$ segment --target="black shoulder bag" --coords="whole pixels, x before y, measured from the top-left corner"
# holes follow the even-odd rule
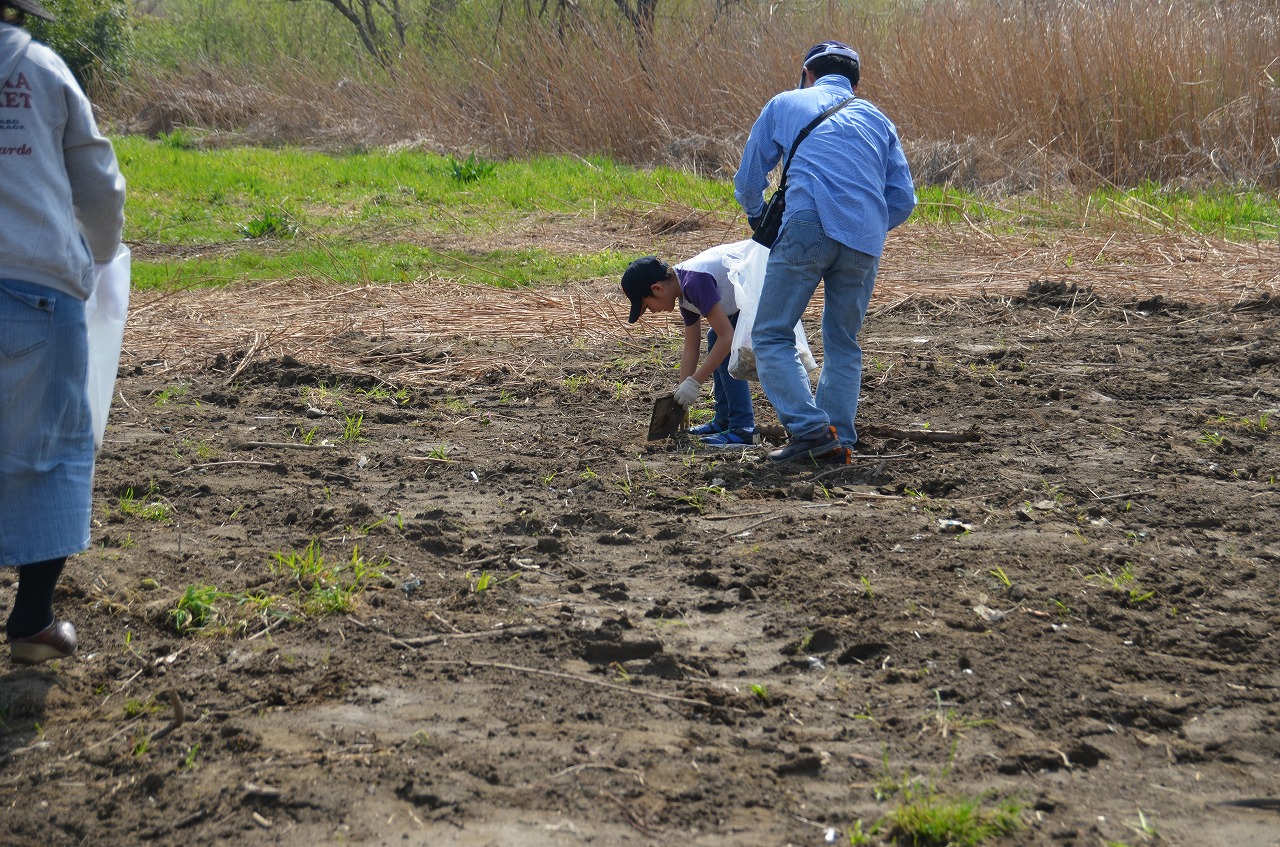
[[[791,148],[783,168],[778,187],[766,205],[760,219],[760,223],[753,232],[752,239],[770,249],[776,240],[780,230],[785,207],[786,175],[790,162],[802,140],[820,123],[856,99],[851,96],[820,114],[801,130]]]

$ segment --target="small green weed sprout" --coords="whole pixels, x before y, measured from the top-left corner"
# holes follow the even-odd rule
[[[306,615],[350,612],[356,597],[364,591],[372,581],[381,578],[387,559],[371,564],[361,553],[358,545],[353,546],[350,559],[344,563],[329,563],[322,553],[320,541],[313,538],[302,552],[293,551],[272,553],[272,573],[285,576],[293,582],[294,588],[292,596],[299,609]]]
[[[319,539],[312,539],[301,553],[294,551],[273,553],[272,557],[279,565],[271,567],[274,573],[282,573],[291,577],[297,586],[301,587],[314,581],[326,566],[321,550],[321,545]]]
[[[943,708],[940,690],[935,689],[936,708],[923,723],[920,732],[921,737],[930,729],[934,729],[945,739],[969,729],[994,724],[993,720],[985,719],[969,718],[964,716],[954,708]]]
[[[1153,598],[1157,593],[1153,590],[1149,590],[1137,583],[1137,579],[1130,562],[1126,561],[1117,573],[1113,574],[1109,571],[1096,573],[1087,576],[1086,580],[1125,595],[1129,604],[1134,606],[1139,605]]]
[[[1085,580],[1116,591],[1123,591],[1136,580],[1131,563],[1126,561],[1116,574],[1111,573],[1109,569],[1086,576]]]
[[[1225,437],[1215,430],[1203,430],[1201,436],[1196,439],[1197,443],[1204,444],[1216,448],[1220,448],[1224,445],[1226,441]]]
[[[752,684],[750,687],[750,691],[755,698],[762,703],[767,704],[769,701],[769,693],[767,687],[761,684]]]
[[[157,407],[163,407],[171,401],[186,395],[188,388],[185,384],[177,384],[166,388],[154,394],[153,404]]]
[[[170,615],[178,632],[185,634],[193,630],[205,628],[219,621],[222,616],[217,606],[218,600],[231,596],[218,591],[214,586],[203,584],[193,584],[187,586],[174,609],[170,610]]]
[[[501,579],[497,579],[495,575],[488,571],[483,571],[477,576],[473,577],[472,573],[468,571],[465,575],[468,580],[471,580],[471,586],[473,593],[480,594],[499,586],[519,579],[519,573],[513,573]]]
[[[354,391],[355,395],[379,401],[389,401],[392,396],[390,390],[383,386],[376,386],[366,389],[357,387]]]
[[[361,439],[361,433],[363,422],[363,414],[349,414],[344,416],[344,431],[340,441],[347,443],[355,443]]]
[[[1006,589],[1012,588],[1012,582],[1004,570],[999,567],[997,567],[989,572]]]
[[[132,756],[140,758],[146,755],[150,751],[152,738],[150,734],[143,734],[136,737],[132,750]]]
[[[190,747],[181,764],[181,770],[189,772],[194,770],[196,766],[196,762],[200,749],[200,744],[196,743]]]
[[[247,239],[257,239],[270,237],[283,238],[293,238],[297,233],[299,225],[287,214],[277,209],[265,209],[258,216],[245,222],[238,227],[240,234]]]
[[[170,517],[170,506],[155,499],[157,490],[155,483],[152,481],[145,496],[141,500],[137,497],[133,488],[128,488],[120,499],[120,512],[124,515],[159,522],[167,521]]]
[[[139,698],[129,698],[125,700],[123,707],[123,716],[127,719],[131,719],[153,710],[153,702],[150,700],[145,701]]]
[[[1151,841],[1157,837],[1158,833],[1152,822],[1151,822],[1139,807],[1137,813],[1138,817],[1137,821],[1128,823],[1128,826],[1140,835],[1144,841]]]
[[[864,830],[862,819],[857,819],[852,826],[848,828],[846,832],[850,847],[870,847],[877,842],[872,840],[881,832],[881,825],[878,823],[872,825],[870,829]]]

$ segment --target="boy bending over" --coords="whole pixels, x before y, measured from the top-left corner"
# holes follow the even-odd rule
[[[729,375],[728,362],[739,311],[724,259],[741,248],[740,242],[713,247],[673,267],[655,256],[646,256],[632,262],[622,275],[621,285],[632,306],[628,321],[634,324],[645,311],[660,312],[672,311],[679,305],[684,325],[684,342],[679,371],[679,383],[674,393],[677,402],[689,407],[697,400],[708,377],[713,381],[714,415],[712,421],[692,428],[689,433],[699,437],[708,446],[722,448],[744,447],[757,443],[750,384]],[[701,319],[707,322],[707,355],[699,364]]]

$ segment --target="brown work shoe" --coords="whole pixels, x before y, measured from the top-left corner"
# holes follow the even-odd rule
[[[775,463],[783,463],[799,461],[828,464],[847,464],[850,459],[850,450],[844,446],[837,435],[834,426],[827,426],[806,434],[792,437],[785,446],[768,454],[768,458]]]
[[[76,651],[77,643],[76,629],[69,621],[56,621],[36,634],[24,638],[10,639],[11,657],[15,663],[30,665],[67,657]]]

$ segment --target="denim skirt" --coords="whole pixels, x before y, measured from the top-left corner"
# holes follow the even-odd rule
[[[79,298],[44,286],[21,281],[0,279],[0,566],[20,566],[68,556],[88,548],[94,459],[94,445],[86,385],[87,353],[85,305]]]

